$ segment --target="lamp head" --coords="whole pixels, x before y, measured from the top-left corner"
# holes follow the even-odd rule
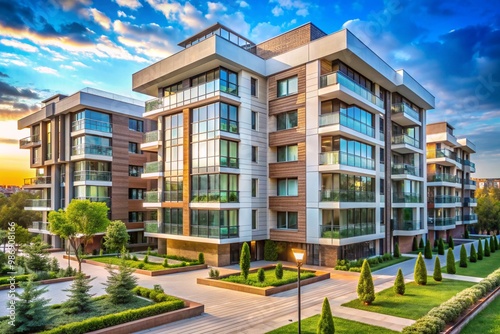
[[[304,260],[305,256],[305,250],[303,249],[296,248],[292,248],[292,251],[294,256],[297,263],[298,264],[302,264]]]

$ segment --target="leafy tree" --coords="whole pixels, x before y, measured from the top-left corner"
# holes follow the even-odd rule
[[[50,266],[50,261],[49,254],[47,250],[50,246],[44,242],[38,237],[35,241],[29,244],[25,244],[22,248],[25,255],[25,264],[27,268],[35,272],[48,271]]]
[[[482,239],[479,239],[478,246],[477,259],[479,260],[483,260],[484,254],[483,248],[483,244]]]
[[[0,241],[3,245],[3,253],[7,252],[6,251],[6,246],[7,242],[8,232],[9,231],[5,230],[0,229]]]
[[[452,249],[453,251],[454,247],[454,243],[452,235],[450,234],[448,238],[448,247]]]
[[[419,249],[423,249],[424,248],[424,244],[423,237],[421,237],[419,243]]]
[[[73,199],[64,212],[62,209],[50,212],[48,218],[50,231],[55,234],[68,241],[75,254],[79,268],[79,272],[81,272],[82,255],[79,243],[83,243],[84,250],[95,233],[104,232],[109,222],[107,215],[108,208],[104,202],[92,202],[88,200],[81,200]]]
[[[433,279],[438,282],[443,280],[442,279],[441,266],[440,261],[438,256],[436,256],[435,259],[433,277]]]
[[[283,267],[281,263],[280,262],[278,263],[277,264],[275,268],[275,273],[276,279],[280,280],[281,278],[282,280],[283,274]]]
[[[455,274],[456,272],[455,259],[453,251],[450,247],[447,252],[447,273],[450,274]]]
[[[59,272],[60,268],[58,260],[56,258],[52,258],[50,261],[49,266],[49,270],[55,272]]]
[[[462,244],[460,251],[460,261],[459,266],[465,268],[467,267],[467,253],[464,245]]]
[[[405,283],[403,274],[401,268],[399,268],[397,274],[394,284],[393,289],[395,293],[400,295],[404,295],[405,291]]]
[[[444,255],[444,242],[442,238],[439,238],[438,243],[438,254],[440,255]]]
[[[415,237],[414,235],[412,247],[412,251],[417,251],[418,249],[418,243],[416,235]]]
[[[493,236],[491,236],[489,242],[490,240],[490,252],[493,253],[496,251],[496,245],[495,245]]]
[[[10,228],[12,229],[13,227],[15,244],[13,245],[14,251],[17,254],[20,248],[24,245],[29,244],[32,238],[32,237],[29,231],[25,228],[17,224],[14,224],[14,226]]]
[[[414,269],[414,281],[419,285],[426,285],[427,283],[427,271],[424,259],[423,258],[421,253],[419,253]]]
[[[258,281],[262,283],[263,282],[265,281],[265,272],[263,268],[259,268],[258,272],[257,273]]]
[[[0,228],[7,230],[9,222],[16,222],[20,226],[27,228],[34,221],[41,221],[42,217],[41,212],[32,210],[24,210],[27,200],[32,199],[36,199],[37,196],[29,192],[25,191],[21,191],[14,194],[9,197],[3,197],[0,201]]]
[[[121,252],[122,248],[126,247],[129,241],[130,237],[127,231],[126,225],[120,220],[115,220],[110,222],[106,229],[106,233],[104,237],[104,245],[108,251],[113,252]]]
[[[275,242],[271,240],[266,240],[264,246],[264,259],[267,261],[274,261],[278,260],[278,251],[277,246]]]
[[[473,263],[477,262],[477,255],[476,250],[474,244],[471,244],[469,259],[470,262]]]
[[[333,318],[329,302],[327,298],[325,297],[322,305],[322,309],[319,321],[318,322],[316,334],[334,334],[335,332]]]
[[[375,294],[373,280],[371,273],[370,267],[368,261],[365,259],[362,266],[357,288],[358,299],[366,305],[370,305],[375,299]]]
[[[432,259],[432,252],[430,242],[427,240],[425,247],[424,254],[425,258],[428,259]]]
[[[395,243],[394,250],[394,256],[395,258],[399,258],[401,255],[398,243]]]
[[[245,280],[248,278],[250,266],[250,250],[248,244],[245,242],[242,247],[242,250],[240,258],[240,262],[241,276],[243,276]]]
[[[109,274],[107,278],[107,282],[102,284],[106,286],[105,290],[108,294],[110,302],[114,304],[125,304],[131,301],[134,295],[132,291],[137,285],[137,278],[133,275],[134,269],[129,266],[124,257],[124,254],[122,254],[122,259],[117,272],[110,266],[107,267]]]
[[[47,292],[48,288],[46,287],[42,288],[38,288],[38,284],[34,282],[31,276],[27,282],[21,282],[20,285],[22,289],[21,293],[17,292],[13,292],[16,297],[14,325],[17,333],[29,333],[38,332],[42,330],[50,323],[51,319],[49,316],[49,309],[47,305],[51,299],[42,298],[42,295]]]
[[[485,230],[489,234],[490,232],[495,230],[498,231],[500,226],[499,218],[500,216],[500,203],[499,199],[495,196],[493,191],[488,191],[488,193],[482,195],[478,198],[477,203],[477,207],[475,211],[478,216],[478,226],[481,230]]]
[[[72,314],[84,312],[89,311],[91,307],[91,299],[93,295],[89,293],[92,287],[91,282],[96,278],[88,278],[82,273],[77,273],[75,278],[70,288],[62,291],[69,292],[67,301],[63,305],[65,313]]]

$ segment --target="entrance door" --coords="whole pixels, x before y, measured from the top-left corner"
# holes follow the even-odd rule
[[[239,263],[240,257],[240,244],[238,243],[233,243],[231,244],[230,245],[230,262],[231,264],[235,264]]]

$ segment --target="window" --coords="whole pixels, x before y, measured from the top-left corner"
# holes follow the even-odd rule
[[[256,146],[252,146],[252,150],[251,155],[252,162],[257,162],[258,151],[258,147]]]
[[[251,96],[257,96],[257,79],[256,79],[252,77],[251,80]]]
[[[220,139],[220,166],[223,167],[238,168],[238,143],[236,142]]]
[[[129,130],[140,132],[144,132],[144,125],[142,120],[130,119],[129,120]]]
[[[72,155],[76,155],[89,154],[97,155],[112,156],[111,139],[109,138],[102,137],[91,135],[84,135],[86,136],[74,137],[72,140]]]
[[[298,213],[296,212],[277,212],[277,228],[280,229],[297,229],[298,227]]]
[[[137,166],[129,165],[129,176],[136,177],[140,177],[143,172],[143,167],[141,166]]]
[[[255,230],[257,229],[257,210],[255,209],[253,210],[252,211],[252,229]]]
[[[295,111],[285,112],[286,113],[281,113],[276,116],[277,120],[277,131],[281,130],[290,129],[298,126],[298,117],[296,109]]]
[[[281,80],[278,80],[277,84],[278,88],[278,97],[288,96],[289,95],[294,94],[298,92],[298,81],[297,76]]]
[[[72,131],[78,131],[84,129],[110,133],[112,132],[111,119],[111,115],[107,114],[96,111],[85,109],[85,110],[72,114],[71,118],[72,124]]]
[[[234,133],[238,133],[238,107],[224,103],[220,103],[220,130]]]
[[[144,194],[146,190],[145,189],[129,188],[129,199],[137,200],[137,199],[141,200],[144,199]]]
[[[290,178],[286,179],[278,179],[278,186],[277,195],[280,196],[298,196],[298,182],[297,178]]]
[[[168,234],[183,235],[183,209],[168,208],[164,208],[164,233]]]
[[[134,142],[129,142],[128,148],[128,152],[130,153],[139,154],[140,152],[139,148],[139,144]]]
[[[203,174],[201,175],[191,175],[191,198],[192,202],[219,202],[223,203],[232,202],[239,202],[238,179],[238,175],[234,174]]]
[[[257,130],[258,126],[258,113],[254,111],[252,111],[251,114],[251,129],[253,130]]]
[[[253,197],[257,197],[258,189],[258,179],[253,178],[252,181],[251,196]]]
[[[220,239],[232,238],[236,238],[239,236],[238,215],[238,210],[233,209],[231,210],[196,210],[191,210],[190,233],[191,236]]]
[[[145,212],[137,211],[133,211],[128,213],[129,216],[128,221],[131,222],[144,222]]]
[[[278,147],[277,154],[277,161],[280,162],[297,161],[298,159],[298,145],[287,145],[289,146],[284,146]]]

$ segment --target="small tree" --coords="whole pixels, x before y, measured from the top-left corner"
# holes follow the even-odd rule
[[[49,270],[57,273],[58,271],[59,273],[60,268],[58,260],[56,258],[52,258],[49,265]]]
[[[490,243],[488,239],[485,239],[484,252],[484,256],[486,257],[490,257],[491,252],[490,249]]]
[[[438,282],[442,281],[441,264],[438,256],[436,256],[435,259],[433,277],[433,279]]]
[[[423,249],[424,248],[424,244],[423,237],[421,237],[419,243],[419,249]]]
[[[276,279],[281,280],[283,276],[283,267],[281,263],[280,262],[278,263],[277,264],[275,268],[275,275]]]
[[[205,263],[204,254],[205,253],[200,252],[198,255],[198,262],[199,264],[203,264]]]
[[[418,243],[417,238],[418,237],[414,236],[412,246],[412,251],[417,251],[418,249]]]
[[[25,254],[25,264],[27,268],[35,272],[49,271],[50,260],[48,251],[49,245],[44,242],[42,242],[40,238],[36,238],[35,241],[29,244],[25,244],[22,249]]]
[[[67,301],[63,305],[65,313],[74,314],[84,312],[90,310],[92,294],[89,293],[92,287],[91,282],[96,278],[88,278],[82,273],[78,273],[75,278],[70,288],[62,291],[69,292]]]
[[[365,259],[362,266],[357,288],[358,299],[366,305],[370,305],[375,299],[375,294],[373,280],[371,273],[370,267],[368,261]]]
[[[16,297],[14,325],[17,333],[32,333],[42,331],[50,323],[51,319],[49,316],[49,309],[47,305],[51,299],[42,298],[42,295],[47,292],[48,288],[46,287],[42,288],[38,288],[38,284],[33,282],[33,278],[31,276],[27,282],[21,282],[20,285],[22,289],[22,292],[13,292]]]
[[[469,239],[470,237],[469,232],[467,227],[466,226],[464,233],[464,237],[465,239]]]
[[[242,250],[240,258],[240,264],[241,274],[244,278],[245,280],[248,278],[250,266],[250,252],[248,244],[245,242],[242,247]]]
[[[394,250],[394,256],[395,258],[399,258],[401,255],[398,243],[395,243]]]
[[[265,281],[265,272],[263,268],[259,268],[258,272],[257,273],[258,281],[262,283]]]
[[[470,262],[473,263],[477,262],[477,255],[476,250],[474,244],[471,244],[469,259]]]
[[[482,239],[479,239],[478,246],[477,259],[479,260],[483,260],[484,255]]]
[[[454,247],[454,243],[452,235],[450,234],[448,238],[448,247],[452,249],[453,251]]]
[[[110,302],[114,304],[124,304],[129,302],[133,298],[133,294],[132,289],[137,286],[137,278],[133,274],[134,270],[128,265],[124,257],[124,254],[122,254],[122,259],[117,272],[110,266],[106,267],[110,275],[107,277],[107,282],[103,283],[106,287],[105,291],[108,293]]]
[[[438,243],[438,254],[440,255],[444,255],[445,251],[444,253],[444,242],[442,238],[439,238]]]
[[[397,273],[396,280],[395,278],[393,289],[395,293],[400,295],[404,295],[405,291],[405,283],[403,274],[401,268],[399,268]]]
[[[455,274],[456,272],[455,258],[454,255],[452,248],[448,248],[447,255],[447,273],[450,274]]]
[[[426,285],[427,281],[427,271],[424,259],[423,258],[421,253],[419,253],[414,269],[414,281],[419,285]]]
[[[120,220],[115,220],[110,222],[106,229],[106,233],[104,237],[104,245],[108,252],[121,252],[122,248],[126,247],[129,241],[130,237],[127,231],[126,225]]]
[[[462,244],[460,251],[460,261],[459,266],[465,268],[467,267],[467,253],[464,245]]]
[[[431,246],[429,241],[428,239],[425,246],[424,255],[426,259],[432,259],[432,253]]]
[[[334,334],[335,332],[333,318],[329,302],[327,298],[325,297],[322,305],[322,309],[320,318],[318,322],[317,329],[317,334]]]

